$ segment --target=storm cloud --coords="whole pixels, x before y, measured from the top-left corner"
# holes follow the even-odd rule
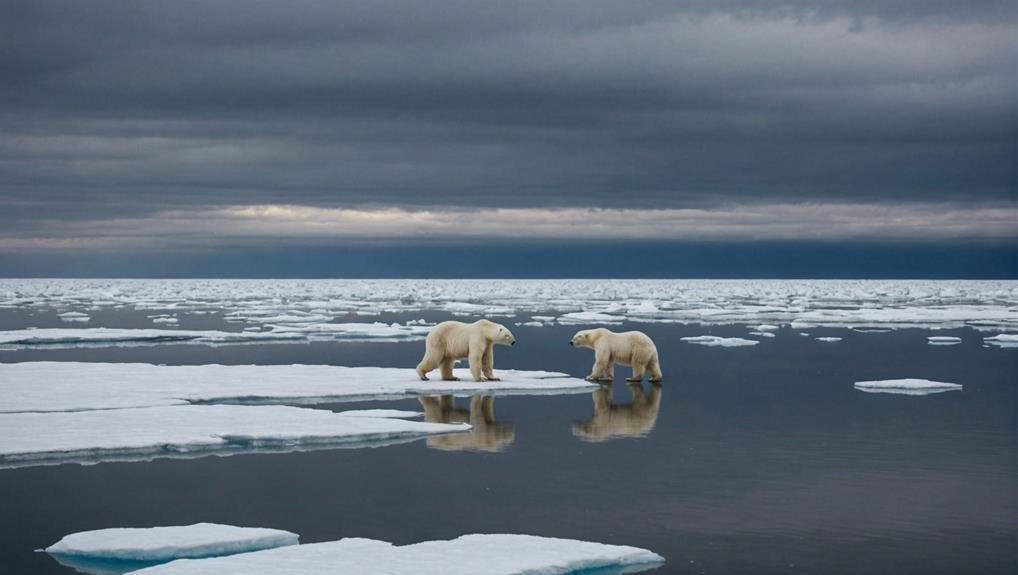
[[[504,238],[518,233],[552,239],[593,233],[600,237],[812,240],[1015,238],[1017,51],[1015,2],[498,2],[42,1],[0,2],[0,250],[95,247],[213,241],[250,242],[333,237],[341,240],[402,237],[485,237],[486,221]],[[632,221],[650,222],[644,235],[630,230]],[[284,225],[270,216],[291,209]],[[412,218],[435,213],[428,225]],[[461,229],[450,218],[470,220]]]

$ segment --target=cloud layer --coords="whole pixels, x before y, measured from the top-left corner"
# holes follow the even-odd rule
[[[1014,207],[1018,48],[1014,2],[536,2],[532,3],[420,2],[60,2],[0,2],[0,217],[5,247],[96,244],[150,233],[184,242],[203,237],[403,237],[414,228],[422,235],[457,236],[496,230],[499,237],[535,233],[547,238],[580,235],[815,239],[1015,237],[1016,231],[1000,218]],[[274,210],[293,210],[304,215],[282,223]]]

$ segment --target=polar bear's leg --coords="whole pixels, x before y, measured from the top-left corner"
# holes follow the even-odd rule
[[[469,353],[468,360],[470,372],[475,381],[480,382],[486,380],[482,372],[483,357],[484,349],[476,349],[481,346],[474,346],[472,345]]]
[[[611,364],[611,359],[609,354],[595,349],[595,362],[592,368],[591,374],[585,378],[589,381],[599,381],[604,375]]]
[[[455,362],[455,360],[451,358],[445,358],[441,363],[441,375],[443,380],[450,381],[457,381],[460,379],[454,376],[453,369]]]
[[[643,377],[646,366],[644,363],[633,361],[632,365],[633,373],[631,377],[626,379],[627,382],[635,383],[636,382],[642,382]]]
[[[427,373],[435,369],[441,361],[439,353],[429,349],[422,360],[416,368],[417,373],[421,380],[428,381]]]
[[[610,382],[614,381],[614,365],[615,365],[613,361],[609,361],[607,368],[607,372],[603,380]]]
[[[482,373],[489,381],[499,381],[499,378],[495,377],[493,373],[493,343],[488,343],[482,357]]]
[[[660,368],[658,358],[655,356],[651,358],[651,359],[648,365],[648,369],[650,373],[650,377],[649,381],[652,383],[659,383],[663,380],[663,375]]]

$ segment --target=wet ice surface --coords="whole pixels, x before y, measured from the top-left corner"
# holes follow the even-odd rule
[[[1011,573],[1014,565],[1016,464],[1014,436],[1018,352],[984,346],[984,339],[1015,332],[999,326],[989,331],[939,324],[940,329],[851,330],[841,326],[790,327],[784,320],[769,320],[775,338],[748,336],[764,319],[737,325],[692,325],[627,321],[613,330],[641,329],[656,341],[665,375],[664,386],[630,388],[619,373],[613,390],[562,396],[432,397],[315,405],[333,411],[384,409],[426,413],[412,422],[470,422],[471,431],[376,449],[333,450],[8,469],[0,470],[0,565],[15,573],[71,573],[46,555],[32,552],[71,532],[115,526],[141,527],[202,522],[272,526],[298,533],[308,544],[360,536],[399,545],[456,538],[466,533],[522,533],[635,546],[658,552],[669,561],[655,573]],[[0,349],[0,362],[65,361],[177,364],[318,364],[405,367],[420,361],[422,342],[377,343],[325,340],[219,346],[168,343],[145,347]],[[546,325],[512,327],[519,344],[496,352],[496,369],[553,370],[580,377],[590,371],[590,353],[567,347],[571,333],[591,325]],[[963,384],[963,391],[918,397],[858,391],[854,382],[912,378]],[[71,327],[46,306],[0,311],[0,329]],[[131,308],[92,310],[87,327],[153,328],[147,313]],[[181,329],[239,331],[244,324],[227,322],[221,312],[179,313]],[[450,319],[451,313],[416,310],[369,316],[387,324]],[[756,345],[732,348],[691,345],[680,338],[705,335],[760,340]],[[961,337],[959,345],[928,346],[927,337]],[[817,342],[813,337],[841,337],[837,344]]]

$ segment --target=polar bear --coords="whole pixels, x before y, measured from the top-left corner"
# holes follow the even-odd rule
[[[629,382],[641,382],[645,371],[650,371],[650,383],[661,383],[662,377],[656,347],[652,340],[644,333],[637,331],[616,333],[604,328],[578,331],[569,342],[572,346],[589,348],[595,350],[595,361],[591,374],[585,378],[590,381],[612,381],[614,377],[614,363],[631,366],[633,370],[632,377],[625,379]]]
[[[493,372],[493,344],[515,345],[515,337],[505,326],[483,319],[470,324],[456,321],[448,321],[440,323],[431,330],[426,339],[426,353],[416,369],[417,373],[422,380],[428,380],[427,373],[440,365],[442,380],[459,380],[453,374],[453,365],[457,359],[468,358],[470,371],[475,381],[498,381]]]

